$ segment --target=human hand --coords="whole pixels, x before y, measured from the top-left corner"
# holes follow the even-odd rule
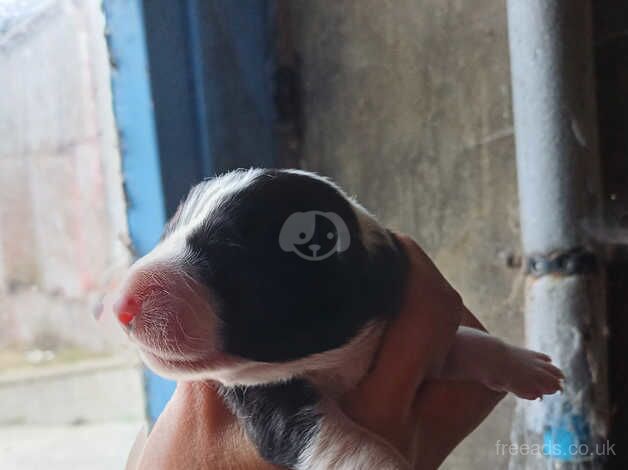
[[[414,460],[418,428],[417,417],[417,393],[428,374],[441,366],[451,346],[465,309],[461,298],[414,240],[404,235],[397,235],[409,260],[409,266],[404,297],[400,313],[386,331],[372,370],[359,386],[344,397],[342,406],[347,414],[359,424],[388,441],[409,460]]]

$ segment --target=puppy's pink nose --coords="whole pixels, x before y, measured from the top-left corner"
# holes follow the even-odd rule
[[[123,297],[115,303],[114,310],[118,319],[123,326],[128,326],[131,322],[139,313],[141,309],[141,306],[139,302],[136,298],[132,296]]]

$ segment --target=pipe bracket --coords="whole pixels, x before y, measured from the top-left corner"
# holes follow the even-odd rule
[[[525,270],[527,274],[537,278],[547,275],[569,276],[591,274],[597,271],[599,263],[597,255],[593,252],[583,247],[578,247],[565,251],[555,251],[548,254],[538,254],[525,257]]]

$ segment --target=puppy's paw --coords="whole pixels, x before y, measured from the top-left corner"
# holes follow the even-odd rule
[[[562,371],[551,363],[551,358],[545,354],[522,348],[511,346],[507,346],[505,351],[501,358],[499,366],[488,379],[486,385],[493,390],[511,392],[521,398],[532,400],[555,393],[562,390],[562,383],[565,377]]]

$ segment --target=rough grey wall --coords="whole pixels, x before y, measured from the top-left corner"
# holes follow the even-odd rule
[[[468,305],[493,332],[517,343],[522,343],[521,299],[518,272],[506,266],[505,257],[519,250],[519,241],[514,150],[510,105],[510,88],[505,3],[492,0],[405,0],[315,1],[298,0],[290,3],[295,46],[302,60],[305,121],[303,166],[333,177],[379,217],[384,223],[415,236],[462,295]],[[444,469],[506,468],[508,457],[496,455],[496,441],[508,442],[513,399],[507,399],[494,413],[448,460]]]

